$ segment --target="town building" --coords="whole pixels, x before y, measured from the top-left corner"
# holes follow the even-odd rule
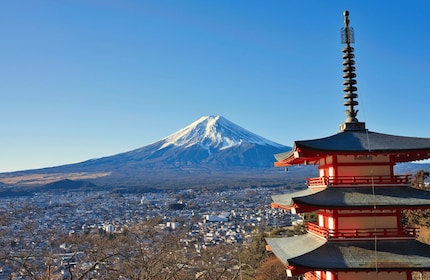
[[[412,275],[430,270],[430,246],[417,240],[418,231],[414,228],[409,228],[402,222],[402,214],[409,209],[430,209],[430,192],[411,187],[411,175],[395,175],[394,166],[398,163],[422,160],[430,158],[430,138],[421,138],[391,135],[369,131],[364,123],[357,120],[357,95],[353,42],[353,30],[349,25],[349,11],[344,11],[345,26],[342,30],[343,49],[344,95],[347,119],[340,127],[337,134],[322,138],[295,142],[291,151],[275,155],[277,161],[274,166],[284,167],[310,164],[318,166],[318,177],[307,179],[307,189],[297,192],[272,196],[272,207],[289,210],[293,213],[317,212],[317,222],[306,223],[307,234],[292,237],[280,238],[267,238],[268,248],[286,265],[288,277],[298,276],[302,279],[353,280],[357,279],[400,280],[413,280]]]

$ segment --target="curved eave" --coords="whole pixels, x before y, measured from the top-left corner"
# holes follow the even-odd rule
[[[274,163],[274,167],[284,167],[303,164],[304,165],[312,164],[316,164],[321,156],[324,155],[324,156],[328,153],[325,151],[306,151],[298,148],[295,144],[291,151],[277,154],[274,155],[275,159],[278,161]]]
[[[365,208],[374,207],[392,209],[421,209],[430,207],[430,192],[417,189],[407,186],[396,187],[388,186],[379,186],[372,189],[372,187],[327,187],[309,188],[305,190],[293,193],[272,196],[273,204],[271,205],[283,209],[288,209],[295,208],[297,212],[306,212],[310,209],[333,209],[356,208]]]
[[[407,162],[427,159],[430,158],[430,138],[423,138],[399,136],[377,133],[364,130],[365,131],[346,131],[327,137],[313,140],[295,141],[294,145],[292,150],[287,152],[274,155],[276,160],[275,166],[286,166],[300,164],[315,164],[319,158],[332,154],[357,155],[370,154],[379,155],[388,155],[393,162]]]
[[[328,242],[311,252],[288,260],[289,265],[296,267],[307,268],[314,270],[329,270],[333,271],[352,270],[373,270],[377,267],[380,270],[430,270],[430,246],[415,240],[377,240],[377,249],[375,252],[375,242],[373,241],[340,241]]]
[[[308,233],[309,234],[299,235],[294,237],[282,238],[266,238],[266,241],[269,246],[271,251],[285,264],[288,265],[290,259],[306,254],[320,247],[325,244],[327,240],[320,238]]]
[[[388,271],[399,270],[419,270],[428,271],[430,268],[430,246],[415,240],[377,240],[377,250],[375,251],[375,240],[365,241],[327,241],[309,233],[301,236],[282,238],[265,238],[271,251],[287,266],[301,273],[308,271],[320,270],[339,271],[373,271],[376,267],[380,270]]]
[[[300,206],[295,203],[295,199],[302,197],[306,197],[312,195],[313,195],[326,189],[326,187],[317,187],[313,188],[310,188],[292,193],[285,194],[279,195],[272,195],[271,197],[273,201],[272,206],[273,207],[284,209],[289,209],[297,207],[299,207]]]
[[[430,149],[426,150],[390,151],[385,150],[385,151],[376,150],[368,151],[342,151],[338,150],[330,151],[324,151],[312,150],[300,149],[300,151],[291,152],[278,154],[274,156],[278,161],[274,163],[274,167],[284,167],[288,166],[297,165],[317,164],[320,158],[322,158],[328,155],[351,155],[355,156],[364,155],[378,155],[389,156],[392,162],[398,163],[403,162],[409,162],[423,160],[430,158]]]

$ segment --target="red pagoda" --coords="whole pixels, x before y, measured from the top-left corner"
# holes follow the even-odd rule
[[[307,234],[284,238],[267,238],[268,248],[286,265],[288,277],[299,276],[303,279],[352,280],[360,279],[397,280],[412,280],[413,275],[430,270],[430,246],[416,240],[418,233],[417,229],[405,227],[402,222],[402,212],[409,209],[430,209],[430,192],[411,188],[411,175],[394,175],[394,167],[397,163],[421,160],[430,158],[430,138],[419,138],[390,135],[370,131],[365,127],[365,123],[357,121],[356,80],[354,55],[352,46],[353,40],[353,30],[349,25],[349,12],[345,11],[345,26],[342,30],[342,39],[345,44],[343,51],[345,105],[347,117],[337,134],[319,139],[300,141],[295,141],[291,151],[275,155],[277,161],[274,166],[285,166],[313,164],[318,166],[319,177],[307,179],[307,189],[298,192],[273,196],[272,207],[289,210],[293,213],[317,212],[318,217],[317,222],[306,224]]]

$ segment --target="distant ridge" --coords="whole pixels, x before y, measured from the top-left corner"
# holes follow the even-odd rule
[[[203,116],[184,128],[154,143],[131,151],[101,158],[88,160],[80,163],[40,169],[0,174],[0,183],[11,185],[40,185],[66,179],[79,180],[86,180],[100,185],[140,185],[144,186],[165,185],[186,185],[224,184],[254,180],[254,185],[263,182],[281,181],[275,178],[285,176],[280,170],[273,167],[274,159],[273,154],[287,151],[292,148],[279,144],[249,131],[221,116]]]

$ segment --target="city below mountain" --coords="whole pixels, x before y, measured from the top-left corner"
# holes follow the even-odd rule
[[[70,180],[88,181],[99,186],[131,186],[153,188],[190,187],[203,186],[242,186],[282,184],[286,179],[286,174],[283,170],[273,167],[274,154],[287,151],[292,148],[274,142],[253,133],[237,125],[221,116],[204,116],[182,129],[154,143],[135,150],[101,158],[88,160],[80,163],[33,170],[4,173],[0,173],[0,183],[9,186],[39,186],[58,181],[70,184]]]

